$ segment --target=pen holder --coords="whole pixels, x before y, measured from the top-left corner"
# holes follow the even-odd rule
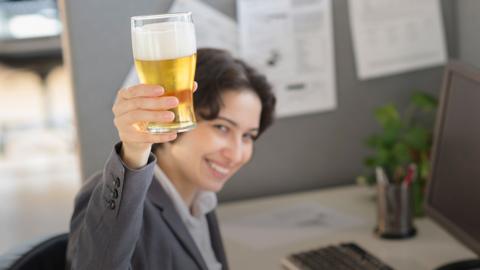
[[[390,239],[400,239],[412,237],[416,234],[416,230],[413,225],[413,204],[412,189],[410,184],[402,183],[390,183],[387,181],[378,181],[380,179],[377,179],[377,225],[375,231],[380,237]]]

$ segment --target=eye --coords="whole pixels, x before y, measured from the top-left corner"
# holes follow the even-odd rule
[[[251,133],[247,133],[243,135],[244,140],[253,141],[255,141],[257,139],[257,135]]]
[[[229,128],[227,126],[220,124],[216,124],[212,126],[214,127],[214,128],[220,131],[225,133],[228,132]]]

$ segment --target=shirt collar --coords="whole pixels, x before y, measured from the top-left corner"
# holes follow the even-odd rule
[[[191,222],[196,219],[198,220],[216,207],[218,203],[216,193],[209,191],[198,191],[193,201],[192,208],[192,212],[190,212],[188,207],[184,200],[183,200],[175,187],[165,173],[161,169],[157,164],[155,167],[154,174],[167,194],[171,199],[176,209],[184,222]]]

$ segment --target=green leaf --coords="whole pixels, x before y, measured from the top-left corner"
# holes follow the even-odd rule
[[[378,166],[380,166],[384,167],[390,164],[391,157],[391,153],[388,149],[384,148],[378,148],[375,154],[375,159]]]
[[[400,117],[398,111],[394,105],[393,104],[389,104],[384,106],[380,107],[375,110],[375,116],[378,122],[384,129],[389,127],[390,126],[398,126],[398,123],[400,123]]]
[[[430,162],[427,154],[425,153],[427,152],[423,152],[420,159],[419,166],[418,171],[419,169],[419,177],[424,180],[425,180],[429,177],[430,167]]]
[[[411,160],[409,148],[408,148],[407,144],[400,142],[398,142],[394,145],[393,150],[393,156],[395,160],[395,164],[400,165],[408,164]]]
[[[381,144],[381,139],[379,135],[374,134],[374,135],[369,136],[366,141],[366,145],[373,149],[374,149]]]
[[[376,166],[377,166],[377,162],[375,158],[373,157],[368,157],[364,159],[364,165],[368,167],[373,168]]]
[[[430,136],[429,132],[426,128],[420,127],[413,127],[406,131],[405,135],[404,136],[405,141],[409,146],[415,150],[419,151],[428,150],[430,147]]]
[[[381,145],[388,148],[392,148],[394,144],[398,141],[401,135],[402,126],[400,121],[396,122],[392,122],[384,128],[383,134],[382,134],[378,136]]]
[[[412,95],[411,99],[411,103],[413,104],[417,107],[426,112],[430,112],[435,110],[437,106],[437,99],[433,96],[427,93],[421,92],[416,92]]]

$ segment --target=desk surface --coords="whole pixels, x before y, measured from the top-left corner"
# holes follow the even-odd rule
[[[384,240],[373,234],[376,219],[374,190],[366,187],[348,186],[303,193],[221,204],[217,211],[220,221],[237,219],[242,216],[255,214],[285,206],[303,202],[314,202],[348,215],[360,218],[365,221],[360,225],[346,229],[342,229],[328,234],[324,234],[290,243],[286,245],[279,245],[271,248],[255,249],[239,242],[226,233],[222,232],[227,255],[232,270],[249,269],[260,269],[264,270],[281,269],[280,261],[285,255],[307,249],[342,242],[354,241],[398,270],[411,270],[434,269],[443,264],[457,260],[475,257],[474,253],[470,251],[428,218],[415,219],[414,223],[418,232],[415,237],[403,240]]]

